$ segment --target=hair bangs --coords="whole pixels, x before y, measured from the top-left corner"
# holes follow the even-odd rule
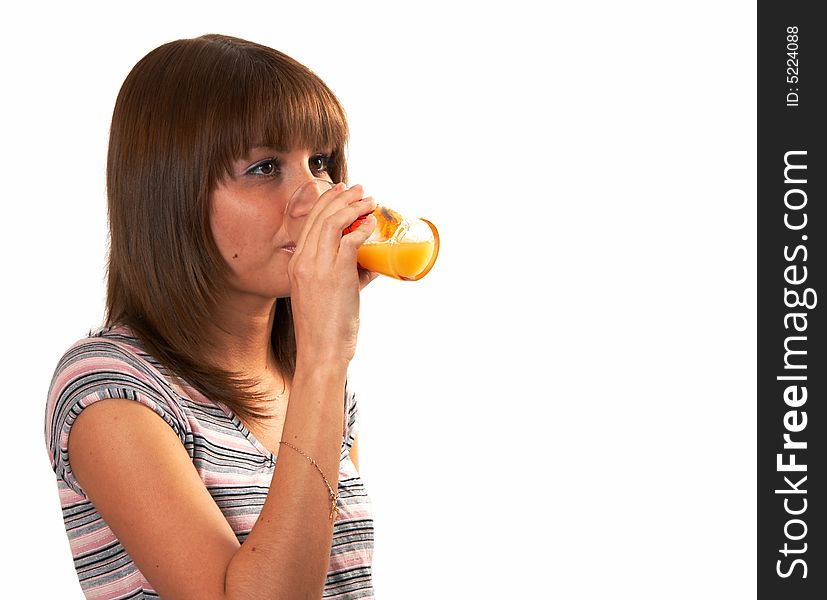
[[[214,138],[219,144],[215,163],[219,168],[210,184],[215,185],[217,181],[231,173],[233,162],[247,155],[251,148],[260,146],[271,147],[281,151],[301,149],[331,154],[331,175],[335,180],[344,181],[346,177],[344,150],[348,139],[347,119],[343,108],[331,90],[310,70],[289,58],[270,54],[264,59],[237,71],[238,79],[229,91],[227,102],[221,106],[223,130]]]

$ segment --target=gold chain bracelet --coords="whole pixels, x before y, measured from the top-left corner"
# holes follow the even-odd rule
[[[292,444],[284,441],[280,441],[280,444],[286,445],[288,446],[306,458],[314,465],[321,475],[328,489],[331,500],[331,510],[329,518],[335,520],[335,517],[339,514],[339,509],[337,505],[338,497],[338,491],[334,493],[332,488],[324,473],[314,459],[309,456]]]

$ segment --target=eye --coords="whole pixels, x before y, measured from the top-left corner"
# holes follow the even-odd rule
[[[310,169],[315,173],[327,173],[330,167],[331,160],[331,156],[322,154],[318,154],[311,157],[309,163]]]
[[[279,165],[277,160],[272,158],[268,158],[257,163],[250,167],[246,172],[248,175],[272,176],[277,174]]]

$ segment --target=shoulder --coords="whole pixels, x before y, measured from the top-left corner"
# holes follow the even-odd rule
[[[144,351],[138,339],[124,326],[94,330],[71,346],[59,360],[50,387],[50,394],[57,390],[66,391],[67,386],[77,394],[79,381],[84,381],[87,385],[119,383],[147,384],[160,389],[164,388],[166,377],[157,361]]]
[[[115,397],[134,399],[143,396],[152,401],[170,405],[171,408],[179,404],[167,377],[160,371],[158,363],[143,351],[138,341],[127,328],[120,327],[96,330],[72,345],[58,362],[49,388],[49,405],[56,409],[62,405],[85,399]]]
[[[149,363],[141,354],[139,342],[126,328],[103,328],[92,331],[85,337],[74,343],[64,354],[58,362],[52,382],[52,388],[59,384],[61,376],[75,376],[86,371],[105,371],[109,369],[116,371],[122,371],[131,367],[138,370],[145,370]]]
[[[136,339],[127,328],[108,328],[95,331],[71,346],[58,361],[49,389],[44,420],[45,438],[53,469],[72,486],[71,470],[68,464],[68,438],[75,422],[84,409],[103,400],[120,399],[135,401],[151,409],[166,422],[184,443],[189,426],[181,399],[150,357],[144,352]]]

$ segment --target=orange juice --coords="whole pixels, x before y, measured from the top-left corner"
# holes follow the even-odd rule
[[[379,242],[367,242],[360,247],[357,256],[359,265],[367,270],[381,273],[404,280],[416,280],[425,274],[428,267],[434,257],[434,241],[406,241],[398,242],[391,240]]]
[[[426,219],[406,220],[397,212],[383,206],[378,206],[373,212],[377,223],[371,235],[360,248],[357,255],[358,263],[362,268],[402,280],[414,281],[423,277],[429,272],[437,257],[439,249],[439,237],[436,227]],[[343,231],[343,235],[350,233],[362,223],[366,217],[361,217]]]
[[[425,276],[435,263],[439,250],[439,235],[436,227],[425,219],[407,219],[397,212],[383,205],[377,205],[372,213],[377,221],[370,235],[358,250],[357,261],[362,268],[398,279],[415,281]],[[293,241],[300,240],[307,217],[323,194],[333,187],[333,183],[326,179],[318,178],[306,181],[297,187],[288,201],[284,215],[284,231]],[[349,235],[366,220],[367,216],[362,216],[343,230],[342,235]]]

